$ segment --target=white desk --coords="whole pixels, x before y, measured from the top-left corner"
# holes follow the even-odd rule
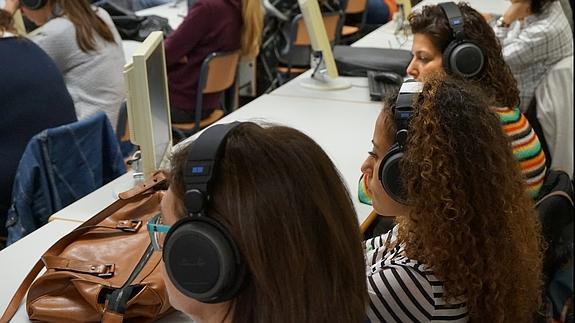
[[[308,70],[270,93],[270,95],[279,96],[284,96],[301,97],[315,99],[320,99],[340,101],[356,103],[369,103],[373,104],[378,102],[370,101],[367,77],[341,77],[341,78],[350,82],[352,86],[349,88],[341,90],[329,90],[331,91],[316,90],[305,88],[300,85],[300,81],[311,76],[312,71]]]
[[[381,108],[379,103],[353,103],[342,101],[274,95],[264,95],[225,117],[216,123],[225,123],[237,121],[271,122],[292,127],[301,131],[316,141],[326,152],[340,172],[352,198],[357,215],[359,224],[363,222],[372,210],[371,206],[360,203],[357,196],[360,168],[371,146],[374,125]],[[185,144],[194,138],[192,137],[182,142]]]

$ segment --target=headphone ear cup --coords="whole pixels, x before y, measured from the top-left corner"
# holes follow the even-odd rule
[[[406,199],[406,195],[403,183],[400,164],[404,154],[402,149],[398,144],[394,144],[388,151],[380,164],[378,176],[381,183],[386,193],[395,201],[405,204]]]
[[[217,222],[208,217],[186,217],[175,224],[167,234],[163,251],[163,255],[166,271],[171,281],[181,293],[189,297],[205,303],[217,303],[231,299],[237,294],[245,279],[245,267],[241,262],[239,252],[226,230]]]
[[[452,73],[458,76],[467,78],[472,77],[481,72],[484,64],[484,56],[482,50],[476,45],[470,42],[464,41],[457,41],[453,40],[445,50],[443,56],[443,64],[445,69],[448,73]]]
[[[31,10],[37,10],[41,8],[46,5],[47,1],[48,0],[21,0],[21,4],[25,7]]]

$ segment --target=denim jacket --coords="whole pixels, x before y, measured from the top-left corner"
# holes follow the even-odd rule
[[[37,229],[48,221],[49,216],[121,175],[126,172],[118,141],[105,113],[99,112],[92,116],[77,122],[45,130],[33,137],[28,144],[20,161],[17,171],[12,191],[12,204],[7,214],[6,226],[8,230],[8,245]]]

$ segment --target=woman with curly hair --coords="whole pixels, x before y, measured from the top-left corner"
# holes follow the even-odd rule
[[[480,88],[488,103],[499,117],[502,128],[508,137],[515,156],[518,161],[527,184],[527,188],[532,198],[537,198],[546,173],[546,159],[539,139],[529,123],[518,107],[520,101],[517,83],[510,68],[506,63],[502,54],[502,48],[493,30],[488,24],[480,13],[463,2],[457,5],[463,18],[463,38],[474,44],[482,51],[484,58],[484,65],[477,74],[466,78]],[[426,6],[419,12],[413,13],[409,18],[410,27],[414,36],[412,50],[413,58],[407,69],[407,73],[417,80],[421,80],[431,73],[443,73],[453,77],[462,77],[445,69],[444,53],[454,37],[446,15],[440,5]]]
[[[530,198],[526,193],[521,175],[502,131],[497,117],[479,95],[477,90],[456,79],[439,80],[429,79],[412,105],[411,116],[406,123],[397,122],[396,93],[385,99],[383,109],[376,122],[373,139],[373,149],[362,166],[368,190],[376,212],[395,216],[397,225],[387,233],[365,242],[367,279],[370,299],[368,315],[371,321],[404,322],[470,321],[475,322],[529,322],[539,305],[541,282],[541,245],[540,227]],[[405,197],[397,200],[382,186],[380,166],[395,141],[404,142],[399,178]],[[400,128],[408,131],[405,140],[400,140]]]

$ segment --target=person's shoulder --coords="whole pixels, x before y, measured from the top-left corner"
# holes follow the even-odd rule
[[[73,36],[75,39],[75,29],[73,23],[65,16],[59,16],[51,19],[46,23],[35,30],[29,34],[29,37],[35,41],[40,39],[49,38],[58,38],[67,35]]]

